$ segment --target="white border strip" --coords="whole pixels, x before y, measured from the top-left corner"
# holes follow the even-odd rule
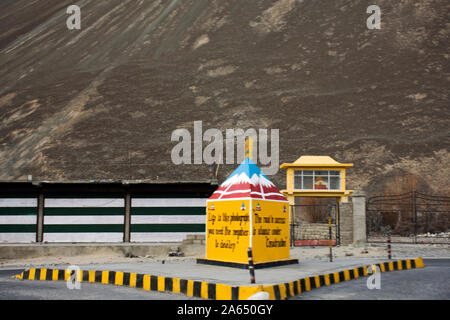
[[[36,236],[35,232],[31,232],[33,233],[0,233],[0,243],[13,243],[20,242],[20,243],[24,242],[28,243],[37,241],[36,240]]]
[[[9,224],[20,225],[33,224],[35,225],[37,221],[37,217],[35,215],[33,216],[25,216],[27,215],[20,216],[14,215],[16,216],[6,216],[0,215],[0,224]]]
[[[151,215],[147,216],[141,215],[136,215],[131,217],[131,224],[205,224],[205,215]]]
[[[206,205],[207,198],[132,198],[132,207],[205,207]]]
[[[123,225],[124,221],[124,217],[115,215],[116,216],[81,216],[46,216],[44,219],[44,225],[56,224],[60,225],[81,224],[118,224]]]
[[[117,207],[124,208],[124,198],[45,198],[45,207],[49,208],[56,207],[69,208],[96,207],[102,207],[100,208],[109,207]]]
[[[37,198],[0,198],[0,207],[37,207]]]

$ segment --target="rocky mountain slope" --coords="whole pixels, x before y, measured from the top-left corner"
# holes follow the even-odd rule
[[[279,162],[292,162],[302,155],[330,155],[338,161],[355,163],[348,176],[348,186],[375,192],[392,176],[408,173],[418,176],[436,193],[449,191],[449,65],[450,3],[442,0],[367,1],[261,0],[244,1],[194,0],[115,0],[107,1],[5,0],[0,5],[0,180],[21,180],[31,173],[38,180],[110,179],[205,180],[210,178],[208,165],[174,165],[171,160],[171,134],[177,127],[192,130],[194,121],[202,121],[203,129],[252,128],[280,129]],[[366,9],[371,3],[381,7],[381,30],[368,30]],[[72,3],[81,7],[81,30],[68,30],[66,9]],[[238,165],[223,165],[218,170],[219,181],[223,179]],[[284,172],[280,171],[270,178],[282,189],[284,182]]]

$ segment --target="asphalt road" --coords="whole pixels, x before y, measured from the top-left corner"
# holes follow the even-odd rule
[[[401,300],[413,300],[417,299],[426,300],[450,299],[450,259],[424,259],[425,268],[381,273],[381,288],[369,290],[366,285],[368,277],[365,277],[313,290],[292,298],[292,300]],[[15,270],[0,270],[0,300],[175,300],[196,299],[182,295],[145,291],[139,289],[92,283],[81,283],[81,289],[68,289],[64,281],[20,281],[12,278],[12,276],[20,273],[22,269]]]
[[[151,291],[145,291],[141,289],[93,283],[81,283],[81,289],[68,289],[65,281],[22,281],[12,278],[13,276],[21,273],[23,269],[15,270],[0,270],[0,300],[185,300],[198,299],[181,295]]]
[[[424,259],[425,268],[381,273],[380,289],[368,289],[367,284],[368,277],[356,279],[309,291],[291,299],[294,300],[417,300],[450,300],[450,259]]]

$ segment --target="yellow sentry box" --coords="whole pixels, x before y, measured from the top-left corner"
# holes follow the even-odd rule
[[[289,259],[289,223],[288,204],[287,200],[253,162],[248,157],[213,194],[207,201],[206,246],[206,258],[197,259],[198,263],[247,268],[248,264],[248,257],[247,248],[252,248],[255,268],[266,267],[285,264],[299,263],[297,259]]]

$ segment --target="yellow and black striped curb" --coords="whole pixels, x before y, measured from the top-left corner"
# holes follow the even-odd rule
[[[105,271],[35,268],[29,268],[14,278],[25,280],[64,280],[75,279],[79,282],[108,284],[138,288],[155,291],[177,293],[200,298],[216,300],[244,300],[257,292],[264,291],[268,293],[271,300],[283,300],[313,289],[366,276],[375,271],[373,267],[378,267],[381,272],[419,268],[423,268],[424,264],[422,258],[400,260],[368,265],[317,276],[312,276],[289,282],[270,285],[236,286],[177,278],[117,271]],[[369,268],[374,271],[369,273]]]
[[[417,258],[415,259],[399,260],[395,261],[385,262],[349,269],[322,275],[308,277],[287,283],[264,286],[264,291],[268,292],[271,300],[283,300],[297,295],[303,292],[329,285],[362,277],[367,276],[376,272],[376,267],[378,267],[381,272],[385,272],[399,270],[406,270],[416,268],[423,268],[424,264],[422,258]]]
[[[116,271],[104,271],[57,269],[35,268],[31,268],[14,277],[24,280],[66,280],[73,279],[81,283],[98,283],[132,287],[147,290],[186,294],[184,295],[216,300],[227,300],[240,298],[237,294],[239,287],[234,287],[227,285],[210,283],[203,281],[186,280],[184,279],[151,275]]]

